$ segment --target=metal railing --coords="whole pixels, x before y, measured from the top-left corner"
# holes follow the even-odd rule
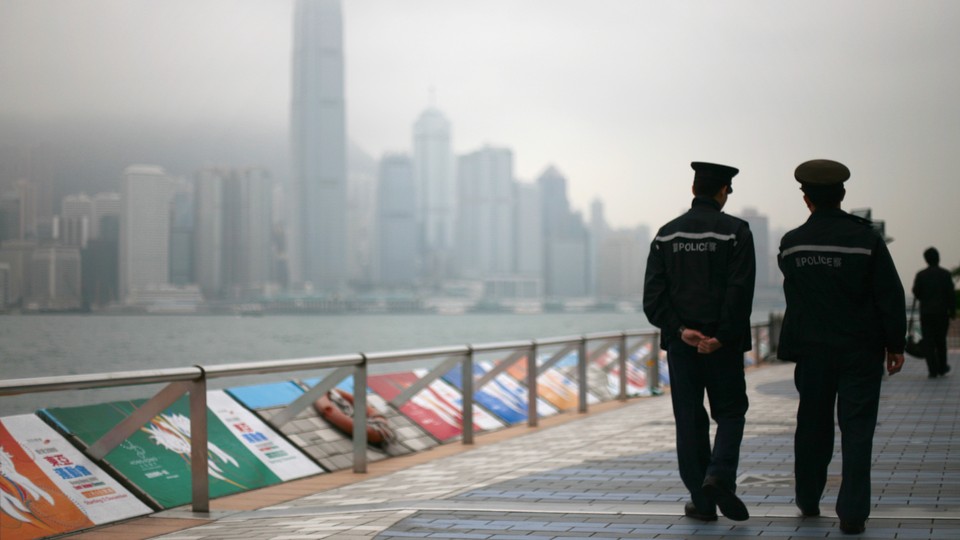
[[[189,393],[191,462],[192,510],[199,513],[209,513],[206,394],[208,380],[217,378],[333,369],[269,421],[278,429],[349,376],[353,375],[353,472],[365,473],[367,469],[367,378],[369,366],[414,360],[443,359],[427,373],[388,403],[398,408],[450,370],[460,366],[462,386],[462,444],[473,444],[475,435],[473,412],[476,392],[516,363],[525,362],[527,397],[527,422],[532,428],[538,425],[538,377],[576,351],[577,412],[586,413],[588,409],[588,362],[615,347],[618,359],[602,368],[608,372],[616,367],[619,374],[618,400],[627,400],[627,360],[645,346],[650,346],[640,360],[646,367],[648,389],[652,396],[659,393],[659,333],[636,330],[521,341],[331,356],[151,370],[0,380],[0,396],[59,391],[168,383],[130,416],[124,419],[86,449],[86,454],[97,463],[140,428],[183,396]],[[766,330],[768,352],[774,322],[754,326],[754,359],[759,363],[764,355],[761,343]],[[479,378],[473,374],[476,355],[507,353]]]

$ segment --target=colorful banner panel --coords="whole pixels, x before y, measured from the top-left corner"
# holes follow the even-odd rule
[[[608,375],[600,366],[593,362],[587,364],[587,373],[588,405],[595,402],[590,400],[590,396],[596,397],[597,401],[609,401],[615,399],[618,393],[617,380],[612,380]],[[578,353],[572,352],[566,355],[554,365],[554,369],[561,373],[571,381],[576,381],[578,377]]]
[[[248,411],[239,406],[230,405],[222,391],[208,392],[208,450],[209,494],[214,498],[275,484],[281,481],[323,472],[319,468]],[[153,418],[107,455],[104,461],[161,508],[170,508],[190,503],[191,496],[189,400],[185,395],[163,412]],[[134,400],[77,407],[44,409],[39,412],[81,443],[89,446],[144,404],[147,400]]]
[[[150,509],[35,415],[18,415],[0,418],[0,537],[4,540],[20,540],[40,538],[68,533],[95,526],[151,513]]]
[[[443,407],[449,415],[456,413],[462,425],[462,417],[463,399],[462,394],[458,389],[438,378],[431,383],[420,394],[427,400],[434,402],[439,407]],[[502,428],[506,425],[481,407],[475,406],[473,416],[474,427],[478,431],[490,431]],[[413,370],[418,378],[422,378],[428,374],[430,370],[421,368]]]
[[[481,388],[475,392],[475,401],[508,424],[515,424],[526,421],[528,416],[528,394],[526,388],[506,374],[500,374],[492,379]],[[462,392],[462,371],[460,367],[455,367],[443,376],[444,380],[448,382]],[[539,416],[549,416],[558,412],[555,408],[539,398],[537,405]],[[473,364],[473,371],[474,379],[478,380],[488,372],[489,365],[478,362]]]
[[[399,406],[399,410],[440,441],[446,442],[462,434],[462,397],[458,391],[443,381],[436,380],[405,403]],[[427,370],[416,370],[419,372],[408,372],[372,375],[368,376],[368,386],[388,402],[397,397],[407,388],[416,383]],[[503,427],[502,423],[481,408],[474,407],[474,425],[478,431],[488,430]]]
[[[255,385],[226,389],[237,400],[254,411],[287,437],[296,446],[327,470],[332,471],[350,468],[353,464],[353,443],[349,437],[321,418],[313,406],[309,406],[290,421],[279,427],[271,420],[287,406],[303,394],[304,390],[296,382],[286,381],[284,382]],[[372,461],[384,459],[387,455],[375,449],[368,447],[367,460]]]
[[[620,369],[618,359],[620,354],[616,348],[611,348],[593,358],[593,362],[607,374],[607,381],[609,390],[615,396],[619,394]],[[637,366],[638,357],[634,356],[627,359],[626,365],[627,371],[626,391],[628,396],[650,396],[650,391],[647,385],[646,371]]]
[[[578,408],[578,387],[576,382],[570,379],[556,369],[551,369],[537,376],[537,387],[538,395],[560,410],[571,410]],[[525,359],[521,359],[510,366],[506,371],[518,381],[526,381],[527,371]],[[588,391],[587,396],[588,404],[598,403],[599,399]]]

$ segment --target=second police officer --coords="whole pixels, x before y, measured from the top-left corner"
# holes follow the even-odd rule
[[[794,171],[811,214],[805,223],[783,236],[777,261],[784,276],[786,308],[778,349],[778,358],[796,362],[794,381],[800,397],[795,436],[795,502],[804,516],[820,515],[819,503],[827,482],[827,470],[833,454],[835,408],[841,434],[842,480],[836,506],[842,532],[850,535],[862,532],[870,512],[870,474],[873,438],[876,425],[884,363],[891,376],[902,368],[906,329],[904,289],[884,240],[869,221],[844,212],[840,207],[850,173],[847,167],[835,161],[819,159],[802,163]]]

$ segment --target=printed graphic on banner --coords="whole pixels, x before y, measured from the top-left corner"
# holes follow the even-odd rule
[[[399,407],[400,411],[418,423],[422,428],[441,441],[447,441],[462,434],[462,398],[456,390],[443,381],[435,381]],[[368,386],[388,402],[393,399],[419,380],[419,375],[415,371],[389,374],[369,375]],[[478,431],[504,426],[482,409],[475,408],[474,421]]]
[[[496,384],[495,388],[502,389],[503,393],[510,398],[508,402],[517,403],[522,403],[524,412],[526,414],[526,405],[529,399],[527,387],[512,376],[505,372],[498,375],[490,384]],[[540,417],[546,417],[558,414],[561,411],[540,397],[537,398],[537,409]],[[489,372],[494,367],[494,363],[490,361],[481,361],[477,363],[485,372]],[[517,362],[524,362],[526,359],[521,359]],[[506,396],[503,400],[507,401]]]
[[[538,395],[560,410],[571,410],[577,408],[579,399],[577,384],[555,369],[551,369],[539,375],[537,387]],[[507,372],[518,381],[526,381],[527,370],[525,358],[508,367]],[[600,401],[594,395],[588,392],[587,396],[588,404]]]
[[[588,362],[586,367],[588,398],[588,404],[596,403],[590,397],[596,397],[596,402],[609,401],[616,398],[618,391],[615,380],[611,385],[611,377],[594,362]],[[552,368],[572,381],[577,381],[579,377],[578,370],[578,352],[570,352],[562,357]],[[588,358],[592,356],[588,352]]]
[[[420,394],[424,395],[424,398],[435,403],[437,407],[443,407],[449,415],[457,415],[458,420],[462,421],[463,397],[459,390],[441,379],[432,381]],[[477,431],[489,431],[503,428],[506,425],[481,407],[474,406],[473,415],[474,426]],[[418,378],[422,378],[430,372],[422,368],[413,370]]]
[[[593,362],[608,375],[608,390],[616,396],[619,392],[620,368],[618,360],[619,354],[617,348],[610,348],[593,358]],[[637,365],[639,358],[635,355],[630,357],[626,363],[627,371],[626,391],[629,396],[651,395],[646,383],[646,372]]]
[[[492,379],[481,388],[474,393],[477,402],[502,420],[509,424],[514,424],[526,421],[528,416],[527,408],[528,398],[526,388],[519,385],[512,378],[505,374],[500,374]],[[448,382],[462,392],[462,378],[461,369],[458,365],[443,376],[444,380]],[[537,407],[541,416],[556,414],[558,410],[539,399]],[[482,363],[478,362],[473,364],[474,379],[478,380],[488,372]]]
[[[209,391],[206,399],[208,407],[250,452],[282,480],[286,481],[322,473],[322,470],[288,442],[276,433],[257,417],[221,390]]]
[[[105,461],[163,509],[190,503],[192,490],[190,476],[190,437],[189,400],[185,395],[163,412],[153,418],[106,456]],[[220,497],[278,483],[282,480],[256,457],[216,415],[207,409],[209,493],[211,497]],[[144,404],[147,400],[134,400],[78,407],[44,409],[39,412],[89,446]]]
[[[151,509],[144,504],[36,416],[32,415],[18,415],[0,418],[0,538],[14,540],[39,538],[68,533],[107,523],[151,513]]]

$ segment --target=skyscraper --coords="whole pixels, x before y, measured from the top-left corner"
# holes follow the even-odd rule
[[[572,213],[566,191],[566,179],[555,167],[550,166],[536,179],[540,189],[544,245],[544,294],[548,297],[581,297],[589,294],[589,265],[588,232],[579,213]]]
[[[90,229],[90,239],[101,239],[105,233],[109,237],[112,233],[115,237],[117,231],[103,231],[102,227],[104,223],[104,219],[119,221],[119,217],[121,210],[121,198],[119,193],[111,192],[97,193],[93,198],[94,212],[94,217]]]
[[[412,162],[407,155],[394,154],[385,156],[380,163],[377,211],[377,272],[380,283],[388,287],[409,287],[415,285],[417,277],[418,243],[416,212],[416,193]]]
[[[232,282],[235,298],[256,297],[263,294],[274,277],[273,249],[271,229],[272,219],[271,202],[273,183],[272,177],[265,169],[258,167],[248,167],[235,172],[232,182],[232,189],[237,191],[238,212],[234,215],[240,217],[237,221],[238,241],[237,249],[233,252],[232,263],[238,269]]]
[[[516,183],[516,214],[515,218],[516,228],[516,271],[519,275],[538,280],[541,293],[542,291],[544,240],[540,189],[537,184],[529,183]]]
[[[347,230],[348,247],[347,252],[348,261],[347,274],[349,283],[364,286],[370,285],[374,277],[374,267],[376,236],[377,190],[377,161],[361,149],[355,145],[350,145],[348,151],[348,195]]]
[[[648,236],[643,229],[622,230],[608,231],[599,242],[597,253],[596,295],[600,298],[606,300],[642,299],[644,271],[646,260]]]
[[[73,246],[51,245],[36,248],[32,254],[30,266],[31,279],[25,307],[30,310],[69,310],[80,309],[82,302],[81,277],[81,263],[79,247]]]
[[[33,252],[38,247],[35,240],[5,240],[0,247],[0,264],[7,264],[9,267],[7,297],[7,304],[22,304],[29,291],[31,278],[31,272],[30,268]]]
[[[175,184],[171,205],[170,256],[170,275],[169,280],[172,285],[180,286],[195,283],[194,274],[194,217],[195,219],[193,184],[184,179],[180,179]]]
[[[335,291],[343,287],[346,276],[346,214],[347,202],[345,105],[344,100],[341,2],[337,0],[297,0],[294,12],[294,35],[292,77],[291,136],[293,165],[291,182],[286,197],[290,211],[287,245],[290,276],[292,284],[310,284],[319,291]]]
[[[63,245],[78,246],[82,248],[86,247],[87,242],[92,236],[92,228],[94,217],[94,201],[84,193],[69,195],[62,199],[60,212],[58,237]]]
[[[198,172],[196,179],[195,246],[197,283],[206,298],[244,299],[262,294],[272,280],[273,274],[272,223],[272,180],[264,169],[255,167],[237,169],[208,167]]]
[[[769,227],[769,220],[767,216],[759,213],[756,209],[747,207],[738,217],[748,222],[754,239],[756,262],[756,287],[761,288],[769,287],[774,282],[772,269],[777,268],[776,261],[776,253],[771,250]]]
[[[11,268],[9,264],[4,262],[0,262],[0,312],[4,311],[9,302],[10,294],[10,280]]]
[[[162,167],[148,165],[134,165],[125,169],[121,184],[122,209],[120,219],[120,300],[126,302],[129,295],[135,291],[157,289],[169,285],[169,255],[170,207],[174,185]]]
[[[513,174],[513,154],[509,149],[487,147],[460,157],[458,163],[458,255],[460,274],[464,277],[476,279],[496,275],[513,274],[516,268],[515,254],[516,228],[515,222],[516,192]]]
[[[424,253],[424,271],[428,280],[435,283],[451,276],[451,262],[456,233],[456,188],[453,155],[451,147],[451,130],[449,120],[437,109],[431,106],[421,114],[415,123],[413,136],[414,167],[418,197],[418,213],[421,225],[421,240]]]
[[[196,174],[195,184],[194,255],[194,277],[204,297],[209,298],[219,298],[223,292],[222,274],[223,248],[223,179],[220,169],[208,166]]]
[[[590,208],[589,239],[589,264],[588,281],[589,289],[592,294],[597,295],[599,287],[598,262],[600,247],[604,242],[608,233],[610,232],[605,216],[604,204],[599,198],[595,198],[592,202]]]

